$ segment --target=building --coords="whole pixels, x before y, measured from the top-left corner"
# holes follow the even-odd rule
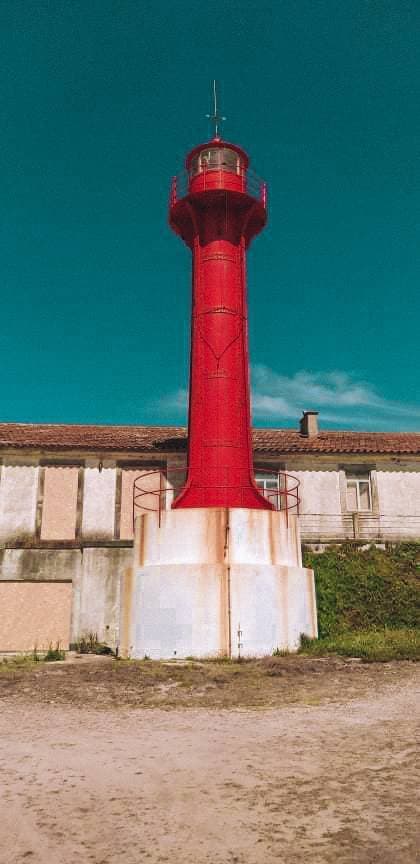
[[[0,651],[31,650],[36,643],[40,648],[58,639],[65,648],[90,631],[115,648],[119,641],[119,596],[121,575],[131,566],[133,538],[133,490],[135,512],[170,506],[174,491],[181,486],[185,475],[187,435],[185,427],[2,424],[0,431]],[[420,433],[384,433],[319,430],[317,412],[305,412],[298,429],[253,429],[254,465],[258,484],[278,507],[296,508],[298,494],[302,542],[317,547],[323,544],[349,542],[376,543],[411,541],[420,543]]]

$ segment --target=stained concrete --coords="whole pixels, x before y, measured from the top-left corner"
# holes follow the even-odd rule
[[[103,538],[110,539],[114,536],[116,482],[116,468],[103,468],[100,472],[98,467],[85,467],[84,474],[83,513],[82,526],[82,534],[84,538],[95,539]]]
[[[29,548],[18,549],[14,548],[0,549],[0,581],[35,581],[39,582],[48,581],[71,581],[76,578],[81,566],[83,553],[81,549],[51,549]]]
[[[120,596],[120,577],[132,565],[132,548],[110,548],[90,548],[84,549],[80,565],[73,581],[73,595],[71,641],[75,642],[83,636],[91,632],[97,634],[98,639],[105,642],[114,649],[119,645]]]
[[[264,656],[278,649],[298,650],[300,643],[300,637],[302,633],[312,637],[317,635],[316,607],[313,571],[306,568],[263,564],[255,565],[237,564],[230,568],[231,641],[231,656]]]
[[[317,636],[315,590],[313,572],[302,567],[298,519],[283,512],[244,509],[206,508],[187,508],[158,514],[147,514],[137,518],[132,572],[122,577],[120,646],[123,656],[161,658],[242,654],[252,656],[268,654],[277,648],[294,650],[298,647],[300,635]]]
[[[69,612],[70,642],[73,643],[90,632],[96,633],[99,639],[115,649],[119,641],[119,609],[120,576],[132,565],[132,549],[121,547],[90,547],[67,549],[0,549],[0,585],[25,583],[34,584],[33,592],[41,598],[46,584],[67,582],[72,597]],[[22,600],[22,626],[13,618],[16,635],[15,650],[23,650],[20,646],[22,642],[21,635],[25,629],[24,622],[33,605],[33,595],[23,589]],[[29,605],[26,610],[25,597]]]

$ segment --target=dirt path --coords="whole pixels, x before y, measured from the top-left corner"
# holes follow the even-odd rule
[[[420,861],[417,802],[419,778],[415,763],[416,733],[419,699],[420,664],[411,664],[401,679],[379,686],[370,697],[315,706],[298,704],[273,709],[216,711],[201,709],[163,711],[158,709],[95,710],[3,699],[0,721],[1,819],[0,863],[31,862],[35,864],[133,864],[167,862],[181,864],[299,864],[309,859],[314,864],[358,862],[365,864],[413,864]]]

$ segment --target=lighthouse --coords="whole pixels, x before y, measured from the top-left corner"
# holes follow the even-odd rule
[[[188,152],[183,171],[172,179],[170,192],[169,225],[192,251],[192,290],[187,479],[168,509],[162,509],[160,477],[157,512],[147,512],[136,517],[132,567],[124,575],[121,582],[120,648],[122,656],[163,658],[261,656],[277,649],[297,650],[301,635],[317,636],[314,572],[302,566],[297,497],[289,498],[287,484],[273,500],[262,495],[256,484],[252,457],[246,271],[246,250],[267,222],[267,185],[251,171],[247,154],[240,146],[227,142],[219,135],[219,118],[214,88],[214,137]]]
[[[169,223],[192,251],[192,303],[188,462],[187,483],[173,507],[242,507],[272,510],[273,504],[258,491],[254,480],[250,420],[248,325],[246,279],[246,251],[255,235],[261,231],[266,222],[267,185],[250,172],[248,156],[242,148],[226,142],[216,135],[212,140],[196,147],[187,155],[184,173],[173,179],[170,198]]]

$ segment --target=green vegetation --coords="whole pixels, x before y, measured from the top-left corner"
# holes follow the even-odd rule
[[[0,663],[0,672],[6,672],[21,668],[26,669],[32,669],[36,663],[40,660],[39,655],[36,661],[32,653],[30,654],[26,654],[14,655],[1,658]]]
[[[318,614],[319,640],[312,640],[302,637],[301,653],[318,656],[332,653],[360,658],[366,662],[408,659],[420,659],[420,544],[400,544],[383,549],[371,548],[363,549],[353,546],[335,546],[321,554],[305,551],[304,564],[314,569],[315,573]]]
[[[113,653],[111,648],[105,643],[98,641],[97,633],[91,632],[88,633],[82,636],[78,642],[74,644],[74,649],[81,654],[87,654],[108,655]]]
[[[45,653],[39,649],[36,644],[31,652],[7,656],[0,659],[0,672],[11,672],[18,669],[32,669],[36,664],[44,662],[63,661],[67,658],[65,651],[61,649],[59,641],[54,647],[50,642],[48,649]]]
[[[48,662],[57,661],[61,661],[65,660],[66,656],[64,651],[60,648],[60,644],[61,643],[57,642],[55,648],[53,646],[51,642],[48,649],[48,650],[43,658],[44,661]]]
[[[272,653],[272,656],[276,657],[277,656],[281,657],[288,656],[290,654],[289,650],[285,649],[281,649],[277,647]]]
[[[363,630],[340,634],[333,637],[311,640],[306,637],[302,637],[300,654],[315,656],[322,656],[328,654],[337,654],[343,656],[360,658],[365,662],[385,662],[393,660],[420,660],[420,628],[415,629],[403,629]]]
[[[34,663],[42,661],[42,657],[39,653],[38,648],[36,643],[30,655],[24,655]]]
[[[372,547],[363,550],[353,546],[333,547],[321,554],[305,551],[303,564],[315,570],[319,634],[321,639],[359,630],[420,628],[420,544],[400,544],[383,550]]]

